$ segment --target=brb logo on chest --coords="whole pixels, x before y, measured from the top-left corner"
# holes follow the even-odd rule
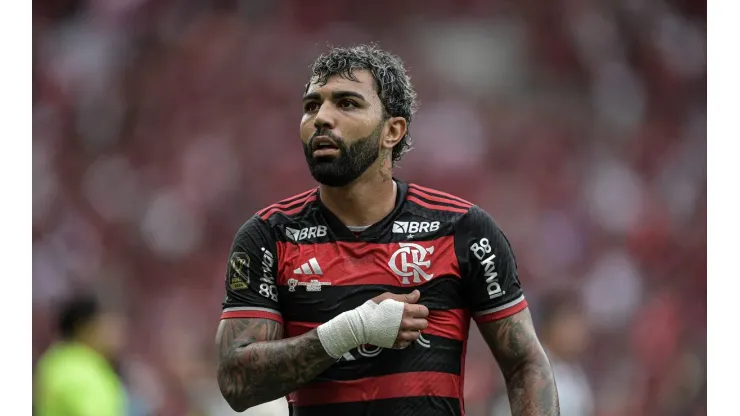
[[[427,248],[415,243],[399,243],[400,248],[393,253],[388,263],[388,265],[394,273],[403,278],[401,283],[405,285],[410,284],[409,277],[413,277],[413,283],[421,283],[421,277],[427,281],[431,280],[435,274],[425,272],[431,267],[431,261],[427,259],[427,255],[431,255],[434,251],[434,246]]]
[[[297,242],[306,239],[316,238],[319,237],[323,237],[327,235],[327,227],[322,225],[318,226],[307,227],[299,230],[288,227],[285,228],[286,236],[293,241]]]
[[[428,222],[419,222],[395,221],[392,228],[392,233],[399,233],[403,234],[410,233],[412,234],[434,232],[439,230],[440,225],[440,221]]]

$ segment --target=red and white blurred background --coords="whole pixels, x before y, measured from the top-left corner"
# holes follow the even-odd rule
[[[583,307],[577,339],[588,388],[564,386],[560,394],[587,395],[596,415],[705,415],[706,387],[706,2],[691,0],[558,1],[402,0],[355,3],[329,1],[33,0],[33,340],[35,360],[55,338],[53,304],[73,291],[92,288],[129,318],[127,345],[120,366],[140,414],[216,416],[230,414],[215,385],[214,336],[220,310],[227,253],[236,228],[260,207],[313,186],[299,144],[300,99],[311,60],[328,46],[374,41],[405,59],[422,105],[412,125],[415,146],[395,176],[458,194],[490,211],[510,238],[517,256],[522,282],[536,318],[538,305],[567,289]],[[478,334],[473,332],[468,357],[466,393],[470,416],[506,415],[498,401],[504,387],[493,360]]]

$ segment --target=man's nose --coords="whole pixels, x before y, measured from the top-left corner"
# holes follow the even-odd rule
[[[322,130],[326,129],[331,130],[335,127],[335,120],[332,107],[329,103],[324,103],[318,111],[316,116],[314,120],[314,125],[317,130]]]

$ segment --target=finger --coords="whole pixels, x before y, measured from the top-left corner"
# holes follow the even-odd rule
[[[405,331],[419,331],[428,328],[428,320],[421,318],[404,318],[401,323],[400,330]]]
[[[416,340],[419,338],[415,339],[414,339],[409,335],[407,340],[407,335],[402,338],[395,341],[393,349],[394,348],[399,349],[403,349],[418,341]]]
[[[429,311],[427,307],[423,305],[406,304],[404,309],[405,315],[411,316],[417,318],[425,318],[429,315]]]
[[[415,290],[408,294],[404,295],[404,302],[412,304],[416,303],[419,299],[420,298],[420,294],[419,290]]]
[[[372,299],[374,301],[379,304],[380,303],[385,300],[390,299],[400,302],[406,302],[407,298],[405,294],[395,294],[388,292],[386,292]]]
[[[386,292],[382,294],[371,299],[377,304],[379,304],[383,301],[387,299],[391,299],[399,301],[403,301],[404,299],[402,295],[395,295],[389,292]]]
[[[403,331],[399,331],[398,336],[397,334],[396,342],[406,341],[407,342],[413,342],[419,339],[422,333],[418,330],[401,330]]]
[[[398,341],[393,345],[393,349],[404,349],[408,347],[411,343],[412,342],[402,341]]]

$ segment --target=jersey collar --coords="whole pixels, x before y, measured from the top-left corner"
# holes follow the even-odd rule
[[[393,177],[394,182],[396,183],[397,189],[396,199],[394,209],[382,219],[358,234],[357,235],[352,231],[333,213],[322,203],[320,198],[316,199],[321,213],[332,232],[338,240],[351,241],[366,241],[371,242],[377,240],[385,233],[389,232],[394,219],[397,217],[406,198],[408,190],[408,184]]]

